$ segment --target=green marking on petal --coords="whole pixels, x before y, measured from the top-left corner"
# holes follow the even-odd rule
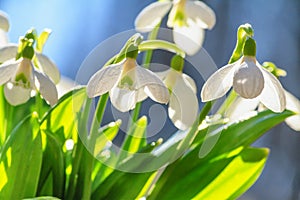
[[[122,78],[119,83],[119,86],[122,87],[126,87],[131,88],[133,86],[134,82],[131,77],[127,76],[126,76],[122,77]]]
[[[25,84],[29,81],[28,80],[25,74],[23,73],[21,73],[17,75],[15,79],[16,82],[21,82]]]

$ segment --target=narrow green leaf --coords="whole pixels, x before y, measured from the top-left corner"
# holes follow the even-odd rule
[[[77,139],[78,130],[77,129],[77,119],[76,115],[80,110],[86,98],[87,98],[85,88],[80,88],[69,92],[61,98],[57,104],[50,110],[47,113],[44,117],[41,122],[41,129],[44,130],[50,129],[52,133],[64,133],[60,136],[60,140],[63,144],[65,140],[73,137],[74,140]],[[78,141],[74,141],[75,143]]]
[[[134,153],[141,149],[147,145],[146,137],[147,119],[145,116],[143,116],[135,123],[133,125],[133,130],[131,135],[131,131],[129,131],[129,135],[127,135],[126,140],[125,140],[123,145],[122,146],[122,150],[126,151],[130,153]]]
[[[8,139],[4,145],[0,155],[0,172],[1,176],[0,183],[0,199],[21,199],[25,197],[34,197],[37,189],[39,176],[40,171],[42,162],[42,144],[41,133],[39,129],[39,125],[38,120],[36,114],[34,114],[25,118],[12,132]]]
[[[43,153],[43,160],[42,167],[39,184],[39,188],[38,195],[44,195],[43,193],[39,193],[49,176],[52,176],[53,193],[51,194],[57,197],[63,198],[65,182],[65,174],[64,155],[62,149],[62,147],[59,142],[52,134],[48,132],[47,134],[43,133],[45,138],[46,147]]]

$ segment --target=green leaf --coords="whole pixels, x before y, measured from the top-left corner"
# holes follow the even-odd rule
[[[208,127],[208,129],[200,130],[198,134],[202,135],[202,137],[197,137],[194,141],[194,147],[180,159],[168,166],[160,178],[152,194],[156,196],[166,190],[172,186],[164,186],[180,181],[183,177],[187,176],[187,172],[201,165],[205,165],[213,160],[229,157],[230,154],[237,154],[245,148],[250,145],[270,129],[283,121],[288,117],[295,114],[289,111],[285,111],[281,113],[274,113],[268,110],[258,114],[250,119],[237,123],[223,126],[218,129],[213,128],[212,133]],[[199,158],[200,147],[204,142],[212,147],[211,151],[204,157]],[[167,154],[169,149],[162,153],[162,155]],[[206,132],[208,132],[208,136],[203,140]],[[176,172],[176,176],[172,175]],[[178,153],[175,150],[174,153]],[[149,161],[151,164],[153,161]],[[177,144],[175,143],[172,147]]]
[[[87,98],[85,88],[80,88],[69,92],[63,96],[55,106],[50,110],[48,112],[44,117],[41,122],[41,130],[45,130],[49,129],[52,133],[64,133],[57,136],[63,144],[66,139],[73,138],[75,143],[76,143],[77,136],[78,132],[77,127],[77,117],[76,113],[80,111],[83,104]]]
[[[1,152],[0,157],[0,172],[1,176],[0,183],[0,199],[20,199],[26,197],[34,197],[37,189],[39,176],[40,171],[42,162],[42,143],[41,134],[37,117],[36,112],[30,116],[26,117],[12,132],[5,144]]]
[[[132,128],[133,128],[132,134],[127,135],[126,140],[125,140],[123,145],[122,146],[122,150],[126,151],[130,153],[134,153],[141,149],[147,145],[146,136],[147,121],[147,117],[143,116],[138,121],[134,123]],[[131,131],[128,132],[131,133]]]
[[[92,199],[135,199],[143,188],[145,183],[147,182],[150,177],[152,173],[129,173],[118,171],[114,171],[97,189],[92,195]]]
[[[22,200],[61,200],[59,198],[48,196],[44,196],[42,197],[28,198]]]
[[[209,199],[235,199],[245,192],[258,178],[265,164],[268,154],[268,149],[247,148],[235,156],[203,163],[191,169],[183,169],[186,175],[174,180],[172,176],[162,187],[159,193],[151,195],[149,199],[156,199],[157,196],[161,199]],[[173,177],[177,177],[177,174],[173,172]],[[183,191],[185,192],[178,192]]]
[[[43,153],[43,158],[41,174],[40,175],[38,195],[43,195],[45,194],[39,192],[43,191],[43,188],[46,183],[47,179],[51,177],[52,175],[51,181],[52,179],[52,195],[62,198],[64,193],[65,173],[64,155],[62,149],[62,147],[57,140],[52,134],[48,132],[47,134],[43,133],[44,141],[47,144]]]

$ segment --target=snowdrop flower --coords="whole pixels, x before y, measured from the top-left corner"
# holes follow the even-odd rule
[[[175,43],[181,48],[189,55],[194,55],[201,47],[204,40],[204,36],[205,34],[204,29],[211,29],[215,26],[216,19],[214,11],[210,8],[204,3],[200,1],[186,0],[174,0],[173,2],[169,1],[160,1],[153,3],[146,7],[140,12],[135,21],[135,26],[137,31],[142,32],[148,32],[152,30],[162,19],[166,14],[170,11],[168,18],[167,26],[173,28],[173,38]]]
[[[109,92],[110,99],[114,107],[120,111],[125,112],[135,108],[136,103],[142,101],[149,96],[153,100],[159,103],[167,104],[169,100],[169,94],[168,90],[164,85],[162,81],[151,71],[137,65],[135,58],[127,57],[122,62],[105,67],[100,70],[93,75],[89,81],[87,85],[87,93],[90,98],[98,96]]]
[[[31,95],[31,90],[38,90],[45,100],[49,102],[50,105],[54,105],[57,101],[57,93],[56,88],[53,82],[49,78],[49,77],[40,72],[33,67],[32,61],[28,58],[21,58],[16,61],[12,60],[7,61],[0,65],[0,85],[5,84],[4,89],[4,94],[8,102],[12,105],[17,105],[22,104],[28,101]]]
[[[40,71],[44,74],[46,74],[56,85],[60,80],[60,73],[55,63],[49,58],[45,55],[41,53],[37,52],[35,52],[36,60],[37,62],[34,64],[38,65],[39,71]],[[4,62],[15,58],[18,52],[18,45],[16,44],[8,44],[0,48],[0,63],[4,63]]]
[[[286,100],[284,92],[282,86],[276,77],[268,71],[261,66],[257,61],[255,57],[255,41],[250,38],[245,42],[244,55],[237,61],[231,64],[226,65],[218,70],[207,80],[202,89],[201,93],[201,97],[204,102],[213,100],[219,98],[223,96],[228,92],[231,87],[242,97],[248,99],[258,98],[261,103],[265,106],[271,110],[275,112],[281,112],[285,109],[286,105]]]
[[[9,23],[6,13],[5,13],[1,11],[0,12],[0,47],[1,47],[7,44],[8,42],[7,31],[8,33],[9,27]]]
[[[176,127],[181,130],[185,130],[192,126],[195,121],[197,117],[198,111],[198,100],[196,95],[197,91],[196,85],[194,81],[191,77],[187,75],[182,72],[184,65],[184,61],[182,57],[177,55],[172,58],[171,63],[171,68],[165,71],[157,73],[169,90],[170,92],[170,99],[169,103],[168,112],[170,118]]]
[[[158,74],[162,79],[165,84],[169,89],[170,93],[170,97],[168,109],[168,113],[170,118],[174,124],[178,129],[185,130],[192,126],[195,121],[197,117],[198,111],[198,100],[196,95],[197,91],[196,85],[193,79],[187,75],[183,73],[172,68],[163,72],[159,72]]]

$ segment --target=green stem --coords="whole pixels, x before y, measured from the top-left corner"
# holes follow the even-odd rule
[[[160,49],[166,50],[177,54],[181,56],[183,58],[185,58],[185,52],[176,45],[176,44],[161,40],[146,40],[148,41],[143,41],[139,46],[139,51],[144,51]]]

